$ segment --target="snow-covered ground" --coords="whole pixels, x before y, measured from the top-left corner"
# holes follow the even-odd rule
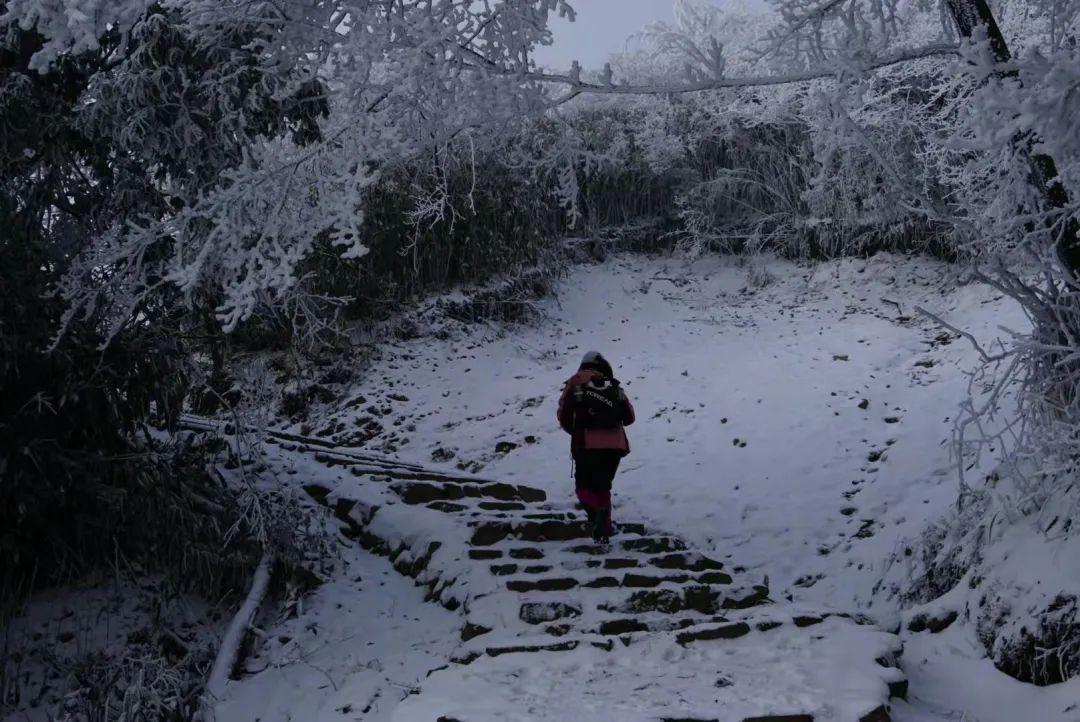
[[[388,346],[357,392],[365,400],[333,416],[345,440],[377,423],[386,431],[367,443],[414,462],[449,465],[545,488],[553,497],[573,495],[567,436],[554,423],[558,392],[586,350],[596,349],[608,356],[637,408],[639,422],[628,430],[633,452],[623,462],[616,484],[617,516],[675,529],[695,544],[771,580],[771,586],[806,601],[867,605],[887,554],[956,500],[956,462],[951,456],[952,429],[976,356],[969,344],[917,315],[918,305],[985,340],[1000,335],[997,326],[1025,327],[1020,312],[980,286],[955,287],[953,271],[944,264],[879,255],[869,261],[851,260],[804,266],[773,260],[766,269],[777,280],[762,289],[747,288],[747,270],[731,259],[711,258],[693,262],[626,257],[574,270],[555,298],[543,303],[546,321],[506,332],[490,327],[442,341],[427,339]]]
[[[1000,326],[1023,329],[1027,323],[1016,307],[983,286],[956,286],[955,269],[932,261],[883,255],[818,264],[766,261],[754,275],[773,278],[765,287],[749,288],[747,268],[731,258],[708,258],[692,261],[625,256],[573,270],[555,297],[539,303],[545,317],[537,323],[509,329],[480,325],[440,340],[428,338],[389,345],[337,414],[303,429],[428,465],[444,465],[543,488],[553,500],[569,501],[573,493],[567,439],[554,420],[558,392],[584,352],[594,348],[608,356],[637,407],[638,423],[629,429],[632,447],[615,483],[616,517],[676,531],[698,548],[748,575],[769,579],[773,597],[839,609],[868,610],[887,625],[897,618],[895,600],[872,596],[889,558],[955,502],[957,469],[951,446],[953,426],[978,357],[969,344],[916,312],[919,305],[987,343],[1002,335]],[[1047,691],[1017,683],[994,670],[967,628],[959,626],[943,635],[911,635],[905,661],[912,679],[911,704],[897,703],[896,719],[1016,722],[1021,709],[1026,719],[1058,720],[1070,694],[1080,694],[1075,682]],[[1012,700],[1008,705],[982,692],[988,684]],[[990,470],[991,458],[967,472],[973,479]]]
[[[542,318],[523,326],[474,325],[411,341],[387,344],[341,404],[289,429],[424,466],[542,488],[555,512],[573,509],[568,439],[555,423],[557,394],[585,351],[596,348],[610,358],[636,406],[639,420],[629,431],[632,447],[615,483],[616,520],[674,532],[748,583],[768,579],[777,619],[797,609],[869,614],[888,629],[900,624],[897,601],[874,590],[892,558],[955,503],[957,464],[951,452],[953,425],[978,357],[968,342],[916,313],[919,305],[988,344],[1005,327],[1024,328],[1020,310],[982,286],[957,286],[953,268],[931,261],[891,256],[813,264],[761,260],[752,277],[773,279],[763,287],[748,287],[748,268],[732,258],[682,259],[623,256],[572,270],[554,297],[539,302]],[[694,710],[723,697],[729,710],[756,714],[777,707],[768,690],[833,690],[861,701],[883,673],[872,664],[876,634],[830,618],[811,637],[790,626],[697,651],[655,637],[608,654],[585,645],[575,651],[502,656],[440,671],[462,648],[462,615],[424,600],[424,589],[396,573],[387,560],[342,542],[331,579],[314,593],[296,618],[266,624],[253,655],[217,710],[219,722],[358,719],[418,722],[455,709],[482,719],[570,719],[577,711],[599,720],[666,709]],[[968,625],[958,622],[939,634],[904,632],[903,667],[911,686],[908,701],[893,700],[892,719],[898,722],[1079,722],[1080,679],[1045,689],[1022,684],[996,671]],[[353,466],[326,467],[284,443],[270,453],[283,478],[322,485],[370,513],[393,496],[386,484],[372,486]],[[448,590],[464,589],[471,566],[482,570],[471,615],[484,611],[516,621],[516,608],[496,579],[449,541],[440,552]],[[419,546],[460,533],[442,512],[401,504],[378,513],[385,536],[413,537]],[[634,695],[650,687],[678,704],[633,704]],[[703,687],[684,668],[721,676]],[[844,660],[844,635],[854,635],[848,648],[869,656]],[[977,479],[994,462],[989,457],[966,473]],[[520,705],[511,709],[494,697],[514,693]],[[760,682],[760,698],[740,696]]]
[[[418,689],[429,671],[445,664],[457,641],[458,618],[440,606],[424,602],[424,591],[393,570],[385,560],[352,546],[343,547],[342,567],[331,582],[318,589],[303,614],[272,630],[274,635],[263,642],[259,654],[245,663],[247,673],[259,672],[230,687],[226,700],[217,709],[218,721],[247,720],[309,722],[339,722],[343,720],[390,721],[400,701]]]

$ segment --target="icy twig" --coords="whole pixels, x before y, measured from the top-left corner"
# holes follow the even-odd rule
[[[953,325],[948,323],[938,316],[926,310],[920,306],[916,306],[915,309],[918,313],[932,320],[941,326],[967,339],[979,354],[983,361],[987,363],[992,363],[1003,360],[1009,356],[1009,352],[1004,352],[1000,354],[991,355],[986,352],[972,334],[962,330]]]

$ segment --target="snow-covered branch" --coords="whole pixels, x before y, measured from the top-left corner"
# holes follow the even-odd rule
[[[572,76],[547,73],[529,73],[524,76],[529,79],[569,87],[569,94],[558,99],[557,102],[564,102],[582,93],[606,95],[673,95],[715,90],[764,87],[802,83],[825,78],[830,78],[858,72],[866,73],[904,63],[935,57],[956,57],[959,53],[959,45],[947,43],[936,43],[916,48],[900,50],[877,57],[854,59],[848,65],[832,65],[794,73],[745,77],[713,78],[687,83],[635,85],[608,85],[575,80]]]
[[[271,553],[265,551],[255,571],[250,589],[247,596],[230,623],[222,640],[216,657],[207,679],[204,694],[204,710],[212,710],[214,703],[223,698],[228,682],[237,663],[241,645],[259,610],[268,591],[275,560]],[[204,718],[209,720],[213,718],[212,714],[207,714]]]

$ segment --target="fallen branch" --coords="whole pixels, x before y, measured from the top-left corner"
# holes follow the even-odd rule
[[[903,310],[900,303],[887,298],[882,297],[881,300],[884,303],[889,304],[895,306],[899,314],[903,315]]]
[[[275,561],[272,553],[265,551],[256,569],[248,595],[232,620],[226,632],[208,677],[203,696],[203,720],[213,720],[212,707],[214,702],[222,698],[231,674],[237,663],[241,644],[255,617],[266,595]]]
[[[936,315],[929,312],[917,305],[915,309],[918,313],[928,318],[943,327],[967,339],[972,345],[984,362],[991,363],[1003,360],[1011,355],[1010,352],[1005,352],[991,356],[980,345],[973,335],[958,328],[948,323]]]

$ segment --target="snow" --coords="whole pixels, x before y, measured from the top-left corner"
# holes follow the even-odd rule
[[[587,545],[570,502],[535,499],[500,507],[482,506],[513,488],[472,476],[430,473],[408,465],[395,468],[348,449],[330,449],[279,436],[265,457],[275,473],[320,485],[312,493],[343,522],[343,533],[387,554],[394,567],[428,589],[428,596],[457,614],[454,627],[440,630],[426,662],[429,675],[403,686],[411,694],[394,697],[378,692],[394,720],[457,718],[473,720],[559,718],[589,700],[629,720],[721,710],[742,717],[811,712],[824,720],[855,722],[886,703],[892,686],[904,680],[902,671],[874,660],[893,660],[901,647],[897,637],[863,620],[768,603],[751,584],[719,570],[720,564],[689,552],[669,555],[638,543],[676,543],[648,526],[623,524],[610,551]],[[319,620],[325,612],[304,613],[292,628],[269,633],[269,658],[248,661],[248,669],[269,666],[289,680],[275,708],[249,704],[275,676],[264,671],[234,684],[235,693],[216,710],[218,719],[248,720],[266,714],[287,718],[309,713],[304,695],[315,677],[297,680],[273,639],[318,649],[325,632],[311,632],[307,619]],[[408,501],[401,491],[409,485],[441,483],[453,489],[470,488],[487,495],[458,497],[454,508]],[[334,710],[367,710],[373,679],[362,679],[342,697],[334,696]],[[335,692],[348,686],[358,665],[332,659],[321,669]],[[575,612],[526,615],[525,606],[557,603]],[[649,595],[686,601],[686,609],[670,611],[666,602],[647,612]],[[325,587],[319,596],[346,606],[347,617],[357,602]],[[630,715],[627,706],[633,690],[651,689],[655,692]],[[628,621],[640,623],[631,629],[606,627]],[[724,670],[724,678],[700,674],[702,670]],[[386,651],[392,656],[399,647],[396,636]],[[467,638],[467,628],[486,630]],[[320,697],[317,710],[328,708]]]
[[[746,270],[730,259],[708,258],[690,264],[625,257],[574,271],[556,298],[543,305],[548,320],[504,335],[489,328],[439,343],[428,339],[389,346],[358,390],[370,403],[335,416],[350,430],[382,403],[388,414],[374,417],[389,431],[409,438],[397,453],[402,458],[430,465],[436,448],[453,450],[455,463],[490,477],[538,485],[554,499],[573,495],[567,439],[553,422],[558,391],[585,351],[596,346],[611,360],[638,410],[638,423],[628,430],[633,453],[624,460],[615,488],[616,515],[678,531],[696,545],[770,577],[773,587],[790,591],[802,600],[866,604],[885,555],[956,499],[956,464],[950,456],[953,424],[976,356],[964,340],[935,341],[943,329],[915,315],[918,304],[984,339],[997,335],[997,324],[1024,327],[1020,312],[975,285],[952,291],[953,269],[942,264],[880,255],[868,262],[851,260],[806,267],[774,260],[766,269],[779,280],[762,290],[746,289]],[[825,573],[828,577],[808,587],[791,587],[796,580]],[[500,440],[519,445],[507,454],[494,452]],[[408,400],[385,401],[390,393]]]
[[[905,667],[913,693],[909,702],[893,701],[893,722],[1016,722],[1022,720],[1043,720],[1058,722],[1074,722],[1080,719],[1080,686],[1076,679],[1049,687],[1040,687],[1020,682],[999,672],[987,658],[981,646],[966,627],[960,627],[937,634],[912,635],[905,643]]]
[[[799,638],[807,635],[791,629],[758,639],[745,638],[721,645],[681,647],[662,637],[611,654],[594,648],[580,648],[571,653],[542,653],[481,659],[466,667],[456,667],[434,674],[420,695],[409,698],[400,707],[394,720],[429,720],[443,715],[473,722],[501,720],[571,719],[584,718],[644,722],[666,717],[714,718],[718,710],[736,720],[759,715],[814,712],[815,719],[853,720],[870,711],[863,700],[877,689],[865,690],[865,684],[880,684],[851,667],[851,647],[844,644],[815,645]],[[841,635],[854,630],[841,625],[821,631],[821,637]],[[850,643],[865,646],[865,634]],[[515,704],[509,709],[505,699],[512,694]]]
[[[227,700],[216,708],[219,722],[295,720],[306,722],[339,721],[343,719],[389,720],[398,702],[420,685],[428,671],[444,663],[456,642],[457,617],[439,606],[423,602],[423,591],[395,572],[383,559],[350,545],[341,548],[343,568],[308,601],[304,613],[273,630],[256,657],[247,661],[247,670],[265,670],[231,687]]]
[[[779,614],[799,609],[867,611],[885,625],[901,624],[894,600],[873,596],[874,585],[888,572],[887,559],[955,503],[957,466],[949,442],[976,356],[970,345],[915,312],[919,305],[988,344],[1004,327],[1025,328],[1021,311],[982,286],[957,286],[954,267],[926,260],[881,256],[807,265],[772,259],[754,273],[775,280],[764,288],[747,287],[747,268],[733,259],[674,260],[620,257],[571,271],[555,298],[541,301],[542,321],[508,330],[480,324],[431,338],[388,344],[339,410],[321,417],[313,432],[412,463],[540,487],[555,511],[573,508],[567,440],[553,421],[557,393],[584,351],[597,348],[610,358],[638,410],[638,423],[629,429],[633,450],[616,480],[616,518],[676,532],[699,551],[722,560],[746,582],[768,580]],[[804,646],[785,656],[787,629],[706,649],[681,649],[664,636],[649,637],[629,655],[608,655],[587,645],[572,651],[503,655],[436,672],[394,712],[396,720],[424,719],[452,708],[464,719],[535,719],[540,708],[559,718],[591,708],[612,719],[643,719],[653,712],[633,688],[648,683],[662,699],[685,698],[687,714],[724,699],[724,709],[737,712],[783,711],[763,690],[829,690],[838,708],[815,710],[821,719],[849,719],[852,711],[840,709],[853,650],[840,643],[828,647],[835,660]],[[1033,719],[1061,720],[1073,682],[1048,695],[1003,676],[985,658],[968,625],[955,624],[940,635],[906,633],[905,670],[912,681],[909,702],[893,701],[894,718],[911,722],[963,719],[985,722],[1015,722],[1018,709],[1037,712]],[[354,474],[335,478],[332,495],[361,500],[360,509],[381,509],[371,522],[381,536],[398,537],[411,554],[457,534],[446,518],[415,508],[380,506],[388,497]],[[452,544],[435,552],[431,567],[453,578],[444,596],[472,596],[470,619],[512,629],[517,611],[474,573],[460,546]],[[660,669],[681,669],[680,658],[691,668],[716,668],[745,681],[698,696],[704,687],[665,677]],[[990,705],[980,688],[1007,680],[999,689],[1017,691],[1015,705]],[[458,655],[493,643],[483,637],[455,646]],[[581,564],[563,559],[565,574],[583,581]],[[746,686],[745,679],[771,680],[769,687]],[[809,654],[816,664],[799,666],[799,654]],[[976,465],[970,479],[990,470]]]
[[[1080,679],[1049,687],[1039,687],[1023,683],[999,673],[985,656],[983,649],[964,628],[955,625],[937,635],[912,635],[905,643],[905,660],[911,686],[917,700],[914,704],[896,703],[894,707],[895,722],[1017,722],[1023,720],[1039,720],[1069,722],[1080,720]]]
[[[98,49],[102,38],[108,29],[115,29],[127,34],[151,4],[150,0],[65,0],[58,2],[43,2],[39,0],[13,0],[5,3],[4,12],[0,12],[0,24],[13,20],[23,29],[35,29],[44,36],[43,44],[30,61],[29,68],[45,73],[56,60],[68,54],[75,55]]]
[[[336,570],[294,619],[264,623],[259,645],[216,709],[218,722],[280,719],[487,720],[595,718],[641,720],[660,717],[813,713],[816,720],[855,721],[887,696],[886,685],[909,679],[909,701],[890,701],[896,722],[1080,721],[1077,680],[1045,689],[1019,683],[995,670],[965,619],[936,634],[905,629],[913,611],[957,608],[964,590],[908,613],[874,587],[896,570],[887,561],[955,504],[957,463],[949,441],[977,357],[970,345],[915,312],[920,305],[989,345],[1001,326],[1024,328],[1020,310],[982,286],[956,285],[955,268],[923,259],[881,255],[819,264],[767,260],[752,276],[774,280],[762,288],[747,286],[748,268],[731,258],[684,260],[622,256],[572,270],[534,324],[504,328],[480,323],[422,339],[387,343],[343,404],[285,432],[325,437],[340,445],[329,449],[283,435],[266,448],[277,477],[299,485],[318,484],[345,527],[374,535],[394,564],[342,540]],[[712,618],[707,613],[637,614],[649,629],[623,635],[626,646],[596,631],[633,590],[584,588],[594,569],[564,541],[521,542],[524,511],[484,512],[516,529],[505,540],[481,547],[499,556],[493,563],[469,557],[469,540],[480,517],[472,498],[459,513],[401,503],[399,489],[414,475],[446,475],[454,483],[482,489],[490,480],[541,488],[548,500],[533,506],[551,515],[575,514],[567,440],[554,421],[557,393],[585,350],[604,351],[637,407],[638,422],[628,429],[632,447],[615,483],[616,522],[644,523],[642,534],[673,532],[735,577],[723,594],[738,599],[767,579],[773,603]],[[1078,576],[1071,548],[1052,555],[1022,534],[999,549],[1001,574],[1021,586],[1042,573]],[[510,551],[528,545],[553,570],[545,575],[574,581],[568,592],[507,592],[505,581],[535,579],[520,568],[503,577],[488,571],[490,563],[530,564]],[[553,637],[519,618],[519,604],[555,600],[580,606],[565,637]],[[680,642],[670,623],[698,631],[746,621],[751,633],[706,644]],[[901,628],[903,672],[872,663],[899,648],[892,628]],[[571,641],[571,650],[497,653],[486,651]],[[492,632],[462,642],[462,622],[490,627]],[[644,566],[647,557],[617,548],[608,554]],[[991,470],[988,457],[967,471],[973,479]],[[799,614],[824,617],[805,629],[793,622]],[[413,581],[395,572],[424,560]],[[878,626],[836,615],[867,613]],[[666,581],[655,588],[677,591],[680,584]]]
[[[73,689],[91,685],[107,675],[117,692],[132,704],[141,705],[148,716],[162,710],[154,704],[184,693],[183,680],[154,667],[155,655],[186,657],[195,665],[202,662],[224,625],[212,606],[194,595],[180,593],[165,578],[130,567],[103,578],[86,579],[62,588],[38,592],[17,616],[5,618],[0,634],[0,690],[3,694],[0,719],[21,722],[45,722],[57,719],[75,719],[88,711],[66,695]]]
[[[693,261],[622,256],[571,271],[554,298],[541,302],[542,321],[509,330],[479,324],[440,340],[429,338],[386,345],[353,394],[364,398],[316,424],[346,444],[357,428],[375,421],[382,430],[362,445],[419,464],[481,473],[486,477],[541,487],[554,505],[573,506],[567,438],[553,422],[558,391],[584,351],[597,347],[611,359],[638,410],[638,423],[629,430],[632,448],[615,483],[616,518],[668,529],[750,579],[768,579],[774,600],[833,609],[865,609],[886,625],[900,623],[895,600],[873,596],[874,585],[886,575],[889,555],[902,549],[955,502],[957,462],[951,450],[953,427],[977,357],[970,345],[914,311],[918,305],[971,333],[988,347],[1002,327],[1026,328],[1020,310],[984,286],[956,284],[956,268],[932,261],[881,254],[868,260],[851,259],[819,264],[768,261],[762,270],[775,281],[763,288],[747,287],[747,268],[732,258],[705,258]],[[1016,722],[1016,706],[986,704],[978,689],[1007,679],[985,660],[969,626],[958,623],[941,635],[905,633],[916,653],[904,655],[912,681],[910,704],[894,702],[894,715],[899,720],[964,719],[982,722]],[[471,668],[434,675],[424,694],[406,703],[421,719],[438,695],[476,688],[459,702],[482,720],[485,711],[471,702],[485,693],[483,675]],[[1028,692],[1018,706],[1050,721],[1061,715],[1060,699],[1016,683]],[[584,649],[566,657],[546,652],[561,669],[594,669]],[[554,705],[556,697],[539,682],[521,692]],[[990,472],[992,458],[968,470],[969,479]],[[549,661],[529,658],[522,667],[548,669]],[[509,451],[495,451],[499,441],[517,445]],[[566,704],[583,704],[574,693]],[[596,703],[616,704],[619,695]]]

